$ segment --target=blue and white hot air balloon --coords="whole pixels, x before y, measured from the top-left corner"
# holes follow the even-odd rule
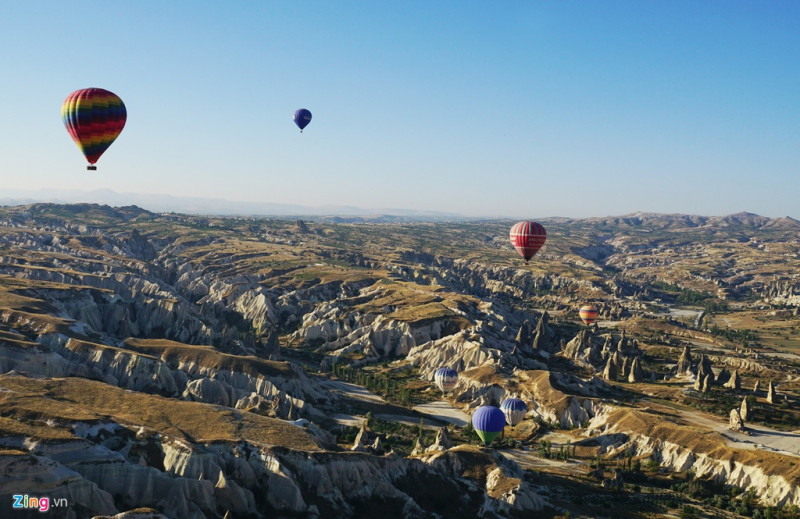
[[[434,381],[437,387],[444,393],[446,393],[453,389],[457,383],[458,379],[458,373],[454,370],[450,368],[438,368],[434,374]]]
[[[507,398],[502,403],[500,407],[501,410],[505,416],[506,422],[513,427],[520,423],[524,418],[528,410],[528,408],[524,401],[517,398]]]

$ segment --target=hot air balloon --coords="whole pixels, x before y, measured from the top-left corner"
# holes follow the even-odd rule
[[[503,431],[506,424],[506,419],[504,414],[499,408],[492,406],[481,406],[476,409],[472,416],[472,426],[484,444],[488,446],[498,435],[499,433]]]
[[[503,401],[499,409],[504,413],[506,422],[513,427],[520,423],[524,418],[528,408],[524,401],[517,398],[508,398]]]
[[[598,310],[592,305],[586,305],[580,308],[579,313],[580,318],[586,325],[590,325],[594,323],[596,319],[598,314]]]
[[[303,129],[309,124],[312,118],[312,115],[310,111],[304,108],[302,108],[295,111],[293,115],[293,119],[296,125],[300,128],[300,132],[302,133]]]
[[[546,232],[543,226],[539,223],[527,221],[529,222],[519,222],[513,226],[510,231],[510,241],[519,254],[524,258],[526,263],[532,258],[545,242],[546,238]]]
[[[89,163],[88,170],[96,170],[95,164],[99,158],[120,134],[125,125],[127,116],[125,105],[118,96],[111,92],[100,88],[86,88],[71,93],[62,104],[62,118],[68,132],[81,150]]]
[[[458,379],[458,375],[455,370],[448,368],[438,368],[434,374],[434,381],[438,388],[445,394],[454,388]]]

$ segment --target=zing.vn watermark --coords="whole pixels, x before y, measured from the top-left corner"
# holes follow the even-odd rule
[[[47,512],[52,507],[68,507],[67,498],[60,498],[51,500],[47,497],[31,497],[27,495],[15,494],[11,497],[13,498],[12,508],[17,509],[34,509],[40,512]]]

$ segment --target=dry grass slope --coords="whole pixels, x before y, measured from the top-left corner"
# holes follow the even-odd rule
[[[291,363],[267,360],[252,356],[241,356],[222,353],[210,346],[190,345],[165,339],[148,339],[128,338],[125,342],[127,348],[146,355],[159,358],[171,366],[180,363],[192,362],[202,367],[240,372],[255,376],[259,375],[267,377],[276,376],[291,378],[296,376],[295,372],[291,367]]]
[[[75,422],[113,421],[127,427],[143,427],[157,431],[168,436],[194,442],[238,441],[245,440],[260,444],[277,446],[306,451],[321,450],[312,435],[303,429],[280,420],[208,404],[182,401],[115,388],[102,383],[79,378],[51,379],[34,379],[8,374],[0,376],[0,417],[0,436],[23,436],[46,440],[72,438],[70,425]]]

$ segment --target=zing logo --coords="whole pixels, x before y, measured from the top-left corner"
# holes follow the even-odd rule
[[[31,497],[27,495],[15,494],[11,497],[13,498],[12,509],[35,509],[41,512],[48,512],[51,506],[51,500],[47,497]],[[52,507],[64,507],[68,506],[67,499],[65,498],[59,498],[52,501]]]

